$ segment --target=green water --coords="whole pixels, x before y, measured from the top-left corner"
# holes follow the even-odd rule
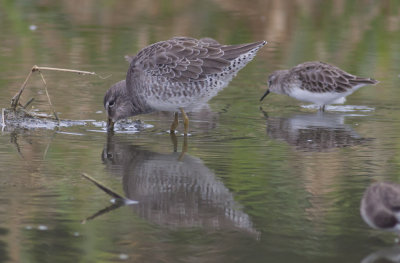
[[[146,45],[175,36],[212,37],[227,45],[266,39],[268,43],[245,69],[202,110],[191,115],[190,134],[185,142],[180,125],[175,139],[166,132],[173,118],[172,113],[156,113],[137,117],[150,127],[136,133],[119,133],[109,136],[99,127],[93,125],[65,127],[57,129],[13,129],[7,126],[0,134],[0,262],[344,262],[360,262],[375,252],[381,255],[400,254],[398,247],[392,248],[396,236],[368,228],[359,215],[359,205],[364,189],[375,180],[400,181],[400,94],[399,90],[400,58],[400,4],[396,1],[182,1],[12,1],[2,0],[0,6],[0,108],[7,107],[33,65],[57,67],[93,71],[107,78],[43,71],[54,107],[62,119],[106,121],[102,103],[105,91],[114,83],[124,78],[128,67],[123,55],[134,54]],[[318,60],[334,64],[354,74],[379,79],[379,85],[364,87],[348,97],[345,106],[332,108],[322,115],[289,97],[271,94],[260,104],[259,99],[265,90],[267,77],[273,70],[289,68],[300,62]],[[34,109],[51,113],[40,76],[33,74],[22,97],[23,103],[34,97]],[[124,206],[105,212],[111,198],[81,176],[83,171],[124,196],[140,202],[136,205]]]

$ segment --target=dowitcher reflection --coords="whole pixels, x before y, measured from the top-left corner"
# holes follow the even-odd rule
[[[179,152],[172,152],[162,153],[149,150],[141,146],[131,144],[115,136],[110,136],[102,155],[107,170],[114,175],[123,177],[123,188],[127,198],[139,201],[133,208],[140,216],[153,223],[170,228],[182,228],[201,227],[205,229],[234,229],[258,235],[258,231],[254,229],[250,217],[240,209],[240,205],[234,200],[234,196],[224,184],[199,158]]]

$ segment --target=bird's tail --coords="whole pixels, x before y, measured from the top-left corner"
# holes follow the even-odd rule
[[[224,56],[223,54],[222,58],[228,60],[233,60],[239,57],[239,56],[247,53],[253,51],[254,53],[267,43],[266,41],[258,41],[258,42],[242,44],[234,45],[230,45],[222,46],[221,48],[224,52]]]
[[[371,78],[366,78],[356,77],[355,79],[349,80],[350,83],[354,85],[361,84],[370,85],[374,85],[378,83],[379,83],[379,81]]]

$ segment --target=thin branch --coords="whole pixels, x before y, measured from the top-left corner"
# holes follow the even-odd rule
[[[19,101],[22,94],[27,85],[28,81],[31,76],[33,72],[43,70],[55,71],[66,72],[75,73],[85,75],[93,75],[97,76],[102,79],[108,78],[110,76],[105,77],[101,76],[94,72],[85,71],[70,69],[65,69],[49,67],[40,67],[36,65],[34,65],[26,78],[19,91],[12,97],[11,102],[11,109],[15,111],[17,106],[19,105]]]
[[[86,75],[98,75],[94,72],[85,71],[70,69],[55,68],[51,67],[40,67],[35,65],[32,70],[36,71],[37,70],[44,70],[55,71],[68,72],[81,74]]]
[[[105,186],[104,185],[93,178],[85,173],[80,174],[85,178],[92,182],[93,183],[102,190],[109,195],[114,198],[125,201],[129,201],[127,199],[115,192],[109,188]]]
[[[91,216],[81,221],[82,224],[84,224],[88,221],[93,219],[103,214],[107,213],[120,207],[126,205],[131,205],[139,203],[136,201],[131,200],[124,197],[115,192],[87,174],[86,173],[82,173],[81,175],[93,183],[102,190],[109,195],[115,199],[113,204],[105,208],[100,210]]]
[[[30,77],[34,71],[34,68],[37,66],[34,66],[29,73],[27,77],[21,87],[19,91],[20,92],[17,92],[11,100],[11,109],[15,111],[16,108],[19,102],[20,97],[25,88]]]
[[[66,72],[75,73],[83,75],[94,75],[102,79],[106,79],[113,75],[111,75],[105,76],[105,77],[98,74],[94,72],[85,71],[70,69],[65,69],[49,67],[42,67],[36,66],[35,70],[44,70],[55,71]]]
[[[43,75],[40,70],[38,71],[41,77],[44,84],[45,91],[47,96],[50,107],[53,112],[53,113],[55,117],[59,124],[60,121],[56,112],[53,106],[48,92],[47,85],[46,81],[45,80]]]
[[[26,109],[34,100],[33,96],[26,104],[21,107],[24,109]]]

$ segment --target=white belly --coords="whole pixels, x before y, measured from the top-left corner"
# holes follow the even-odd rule
[[[346,96],[347,96],[353,93],[353,92],[366,85],[367,84],[360,84],[353,87],[347,91],[345,92],[340,93],[334,92],[326,92],[320,93],[312,92],[295,87],[294,87],[288,95],[299,100],[309,102],[320,105],[339,104],[343,104],[346,100]]]
[[[342,104],[346,101],[345,97],[351,93],[353,92],[336,93],[334,92],[316,93],[312,92],[305,90],[304,90],[297,88],[298,89],[294,89],[288,94],[289,96],[299,100],[302,101],[314,103],[319,105],[338,104]]]

